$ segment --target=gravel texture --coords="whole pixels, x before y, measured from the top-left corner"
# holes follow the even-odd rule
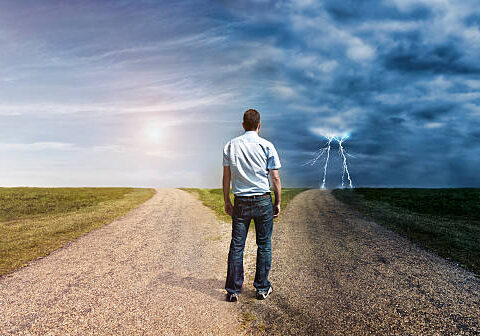
[[[0,335],[210,335],[243,334],[242,315],[237,306],[224,301],[224,285],[230,228],[230,224],[218,221],[213,213],[187,192],[171,189],[159,189],[152,198],[123,217],[72,242],[44,258],[33,261],[30,265],[0,278]]]
[[[293,200],[273,230],[273,263],[270,277],[274,290],[273,294],[264,301],[247,300],[244,304],[244,309],[250,309],[257,318],[250,324],[250,332],[283,335],[480,335],[480,279],[464,269],[425,250],[385,228],[365,219],[335,199],[328,191],[312,190],[300,194]]]
[[[253,283],[256,251],[254,231],[250,231],[245,250],[245,284],[238,303],[225,303],[223,290],[231,224],[218,221],[212,211],[203,206],[193,195],[180,190],[158,189],[154,197],[117,221],[89,233],[45,257],[0,279],[0,335],[241,335],[245,334],[302,335],[480,335],[480,280],[471,273],[423,249],[385,228],[363,218],[338,201],[328,191],[312,190],[300,194],[291,202],[279,221],[275,223],[273,237],[273,263],[270,277],[275,292],[264,301],[256,301]]]

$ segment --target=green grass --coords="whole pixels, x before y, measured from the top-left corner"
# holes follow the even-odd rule
[[[155,192],[154,189],[135,188],[0,188],[0,275],[25,265],[32,260],[46,255],[70,241],[92,230],[110,222],[120,217],[135,207],[152,197]]]
[[[480,189],[387,189],[359,188],[351,190],[346,189],[342,190],[338,189],[333,191],[333,195],[341,201],[350,205],[357,210],[381,224],[403,235],[446,258],[457,262],[464,267],[480,275]]]
[[[198,197],[203,204],[213,210],[219,219],[229,222],[231,221],[231,217],[226,214],[224,210],[223,191],[222,189],[209,189],[187,188],[180,188],[183,190],[193,193],[198,196]],[[309,189],[301,188],[282,188],[282,200],[281,207],[283,211],[290,201],[298,194]],[[233,204],[233,195],[231,192],[230,196]],[[275,199],[273,196],[273,200]]]

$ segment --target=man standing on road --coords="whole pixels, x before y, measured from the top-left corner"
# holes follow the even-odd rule
[[[271,265],[271,238],[273,227],[273,218],[280,214],[281,194],[281,183],[278,170],[281,166],[277,152],[273,144],[258,135],[261,125],[259,112],[253,109],[248,109],[244,114],[242,125],[246,133],[229,141],[224,147],[223,160],[223,187],[225,210],[232,218],[232,237],[228,257],[227,277],[225,287],[227,291],[227,301],[236,302],[244,281],[243,256],[244,248],[249,226],[253,218],[255,224],[257,251],[256,270],[254,284],[257,299],[264,299],[273,291],[268,276]],[[271,176],[275,198],[275,204],[272,204],[268,175]],[[230,182],[232,182],[232,191],[235,197],[233,207],[230,198]]]

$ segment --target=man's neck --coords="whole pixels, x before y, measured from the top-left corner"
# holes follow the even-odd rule
[[[245,134],[253,134],[258,135],[259,132],[255,130],[248,130],[250,131],[245,131]]]

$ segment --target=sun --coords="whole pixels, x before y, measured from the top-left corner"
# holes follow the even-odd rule
[[[145,134],[148,139],[149,140],[153,142],[157,143],[161,141],[163,137],[163,130],[161,126],[157,124],[150,124],[145,127]]]

